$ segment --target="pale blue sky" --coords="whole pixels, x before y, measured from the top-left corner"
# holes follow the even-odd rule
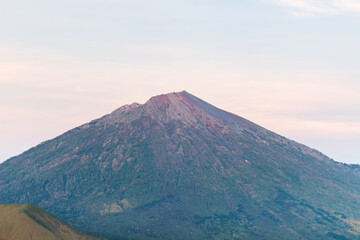
[[[163,93],[185,90],[219,107],[244,117],[280,134],[315,148],[338,161],[353,163],[360,163],[360,48],[360,0],[269,0],[229,1],[201,0],[196,1],[106,0],[35,0],[31,1],[1,0],[0,8],[0,162],[65,131],[103,115],[122,105],[136,101],[142,103],[152,96]]]

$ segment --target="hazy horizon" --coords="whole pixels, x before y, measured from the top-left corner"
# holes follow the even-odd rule
[[[248,119],[272,131],[316,149],[337,161],[351,163],[360,163],[360,81],[360,72],[356,60],[360,58],[359,35],[356,31],[360,18],[360,0],[330,1],[290,0],[258,0],[242,2],[234,1],[125,1],[107,0],[41,1],[5,1],[0,3],[0,110],[0,163],[46,140],[56,137],[66,131],[104,115],[123,105],[135,102],[143,103],[154,95],[185,90],[217,107]]]

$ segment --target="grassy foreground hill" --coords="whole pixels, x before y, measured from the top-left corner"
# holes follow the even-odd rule
[[[101,240],[99,238],[92,236],[74,228],[42,209],[31,204],[0,204],[0,240]]]
[[[73,129],[54,139],[45,142],[5,162],[0,165],[0,202],[32,203],[45,209],[72,225],[86,231],[113,239],[173,239],[216,240],[230,239],[279,240],[328,239],[333,240],[360,239],[360,175],[356,167],[336,162],[315,150],[281,136],[243,118],[217,108],[186,92],[179,92],[153,97],[144,104],[126,105],[105,116]]]

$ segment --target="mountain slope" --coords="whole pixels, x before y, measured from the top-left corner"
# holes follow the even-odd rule
[[[0,165],[0,202],[30,202],[40,206],[79,228],[112,238],[143,239],[234,239],[238,238],[255,239],[357,239],[359,232],[360,173],[351,167],[334,161],[317,151],[273,133],[245,119],[217,108],[186,92],[179,92],[154,97],[144,104],[134,104],[123,106],[110,114],[74,129],[54,139],[43,143],[16,157],[12,158]]]
[[[61,239],[64,240],[68,239],[75,240],[93,240],[100,239],[84,233],[71,227],[59,219],[43,210],[42,209],[30,204],[0,204],[0,240],[29,240],[33,239],[42,240],[57,240]]]

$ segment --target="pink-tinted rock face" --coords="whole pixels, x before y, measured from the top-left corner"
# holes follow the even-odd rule
[[[144,104],[135,103],[121,107],[110,114],[102,118],[99,122],[108,122],[129,123],[145,116],[149,116],[159,122],[181,121],[183,123],[193,126],[206,128],[211,131],[220,133],[224,133],[228,132],[230,128],[239,132],[245,127],[259,128],[260,127],[240,117],[217,108],[207,103],[184,91],[182,92],[176,92],[153,97]]]

